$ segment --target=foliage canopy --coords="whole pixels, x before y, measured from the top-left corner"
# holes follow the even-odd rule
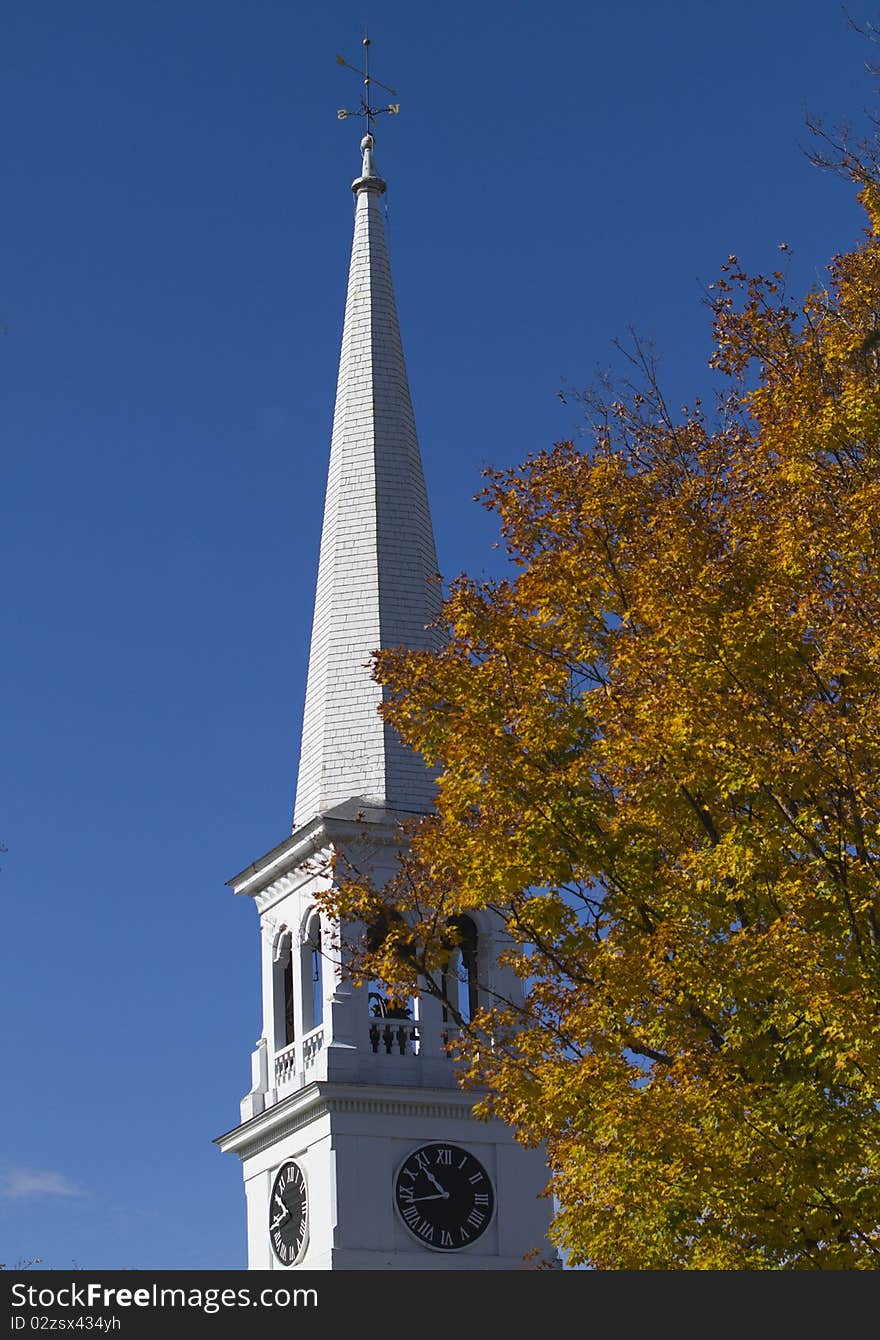
[[[445,646],[439,653],[385,652],[376,659],[389,722],[439,770],[437,813],[418,825],[396,879],[380,890],[351,875],[326,897],[332,914],[373,924],[384,913],[390,932],[354,965],[401,992],[438,991],[455,915],[488,908],[510,938],[506,956],[528,987],[522,1011],[494,999],[462,1030],[465,1081],[482,1087],[481,1110],[511,1123],[524,1142],[545,1142],[559,1211],[553,1233],[572,1261],[600,1268],[876,1268],[880,1263],[880,204],[877,177],[851,164],[870,223],[863,245],[831,262],[827,289],[789,306],[782,274],[750,279],[732,257],[709,296],[715,327],[714,363],[727,387],[711,420],[699,403],[674,418],[664,402],[647,356],[636,350],[642,376],[615,398],[586,397],[591,445],[558,444],[513,470],[489,473],[484,502],[498,517],[514,575],[492,584],[456,579],[444,604]]]

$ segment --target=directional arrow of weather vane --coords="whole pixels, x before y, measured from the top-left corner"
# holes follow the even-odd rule
[[[378,108],[371,104],[371,86],[374,85],[397,97],[396,90],[382,83],[369,73],[369,50],[371,43],[369,37],[365,36],[363,40],[364,54],[364,69],[362,70],[350,64],[340,55],[335,55],[337,64],[358,74],[363,79],[364,91],[361,97],[359,109],[354,110],[340,108],[337,113],[338,120],[344,120],[351,116],[364,116],[367,120],[367,131],[372,135],[374,118],[384,112],[394,115],[399,114],[400,104],[396,102]]]

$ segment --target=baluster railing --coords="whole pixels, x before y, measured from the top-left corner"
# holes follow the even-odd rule
[[[374,1054],[409,1056],[417,1055],[419,1051],[419,1028],[413,1021],[388,1017],[370,1017],[368,1033],[371,1049]]]
[[[318,1056],[324,1045],[324,1031],[322,1025],[305,1036],[302,1043],[303,1059],[303,1071],[307,1070],[314,1066]]]
[[[290,1044],[281,1051],[276,1053],[274,1066],[275,1086],[281,1088],[291,1083],[296,1073],[296,1042]]]

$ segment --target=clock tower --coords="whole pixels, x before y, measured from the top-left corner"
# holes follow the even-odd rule
[[[293,832],[228,882],[235,893],[253,899],[260,917],[263,1028],[253,1053],[250,1090],[241,1102],[241,1122],[215,1142],[241,1159],[246,1197],[249,1268],[295,1271],[302,1269],[522,1269],[533,1252],[557,1263],[546,1238],[551,1202],[541,1195],[548,1176],[542,1153],[519,1146],[505,1124],[474,1119],[474,1096],[459,1089],[447,1051],[452,1027],[440,1002],[424,996],[395,1012],[378,991],[355,986],[345,973],[345,945],[316,908],[315,896],[330,880],[328,858],[335,853],[381,885],[394,871],[402,822],[432,807],[433,781],[421,759],[409,752],[378,712],[382,691],[370,676],[370,654],[383,647],[431,648],[440,599],[434,542],[384,235],[381,201],[386,186],[375,168],[373,135],[363,137],[361,173],[354,182],[355,216],[311,640]],[[457,978],[462,1012],[475,1008],[484,990],[517,996],[521,983],[496,962],[501,943],[497,928],[474,917],[462,929]],[[375,116],[364,102],[368,132]]]

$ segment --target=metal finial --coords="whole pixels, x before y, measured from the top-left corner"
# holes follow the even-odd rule
[[[337,112],[337,119],[344,120],[351,116],[366,116],[368,136],[372,136],[375,118],[380,114],[385,113],[395,115],[399,113],[400,103],[393,102],[381,107],[373,106],[371,102],[371,86],[378,86],[397,98],[396,90],[376,79],[369,73],[369,50],[371,42],[366,33],[362,42],[364,49],[364,70],[350,64],[340,55],[336,54],[336,63],[362,76],[364,90],[360,100],[359,108],[355,110],[340,108]]]
[[[379,176],[376,172],[373,158],[374,140],[372,134],[367,134],[361,140],[362,162],[362,178],[373,178]]]

